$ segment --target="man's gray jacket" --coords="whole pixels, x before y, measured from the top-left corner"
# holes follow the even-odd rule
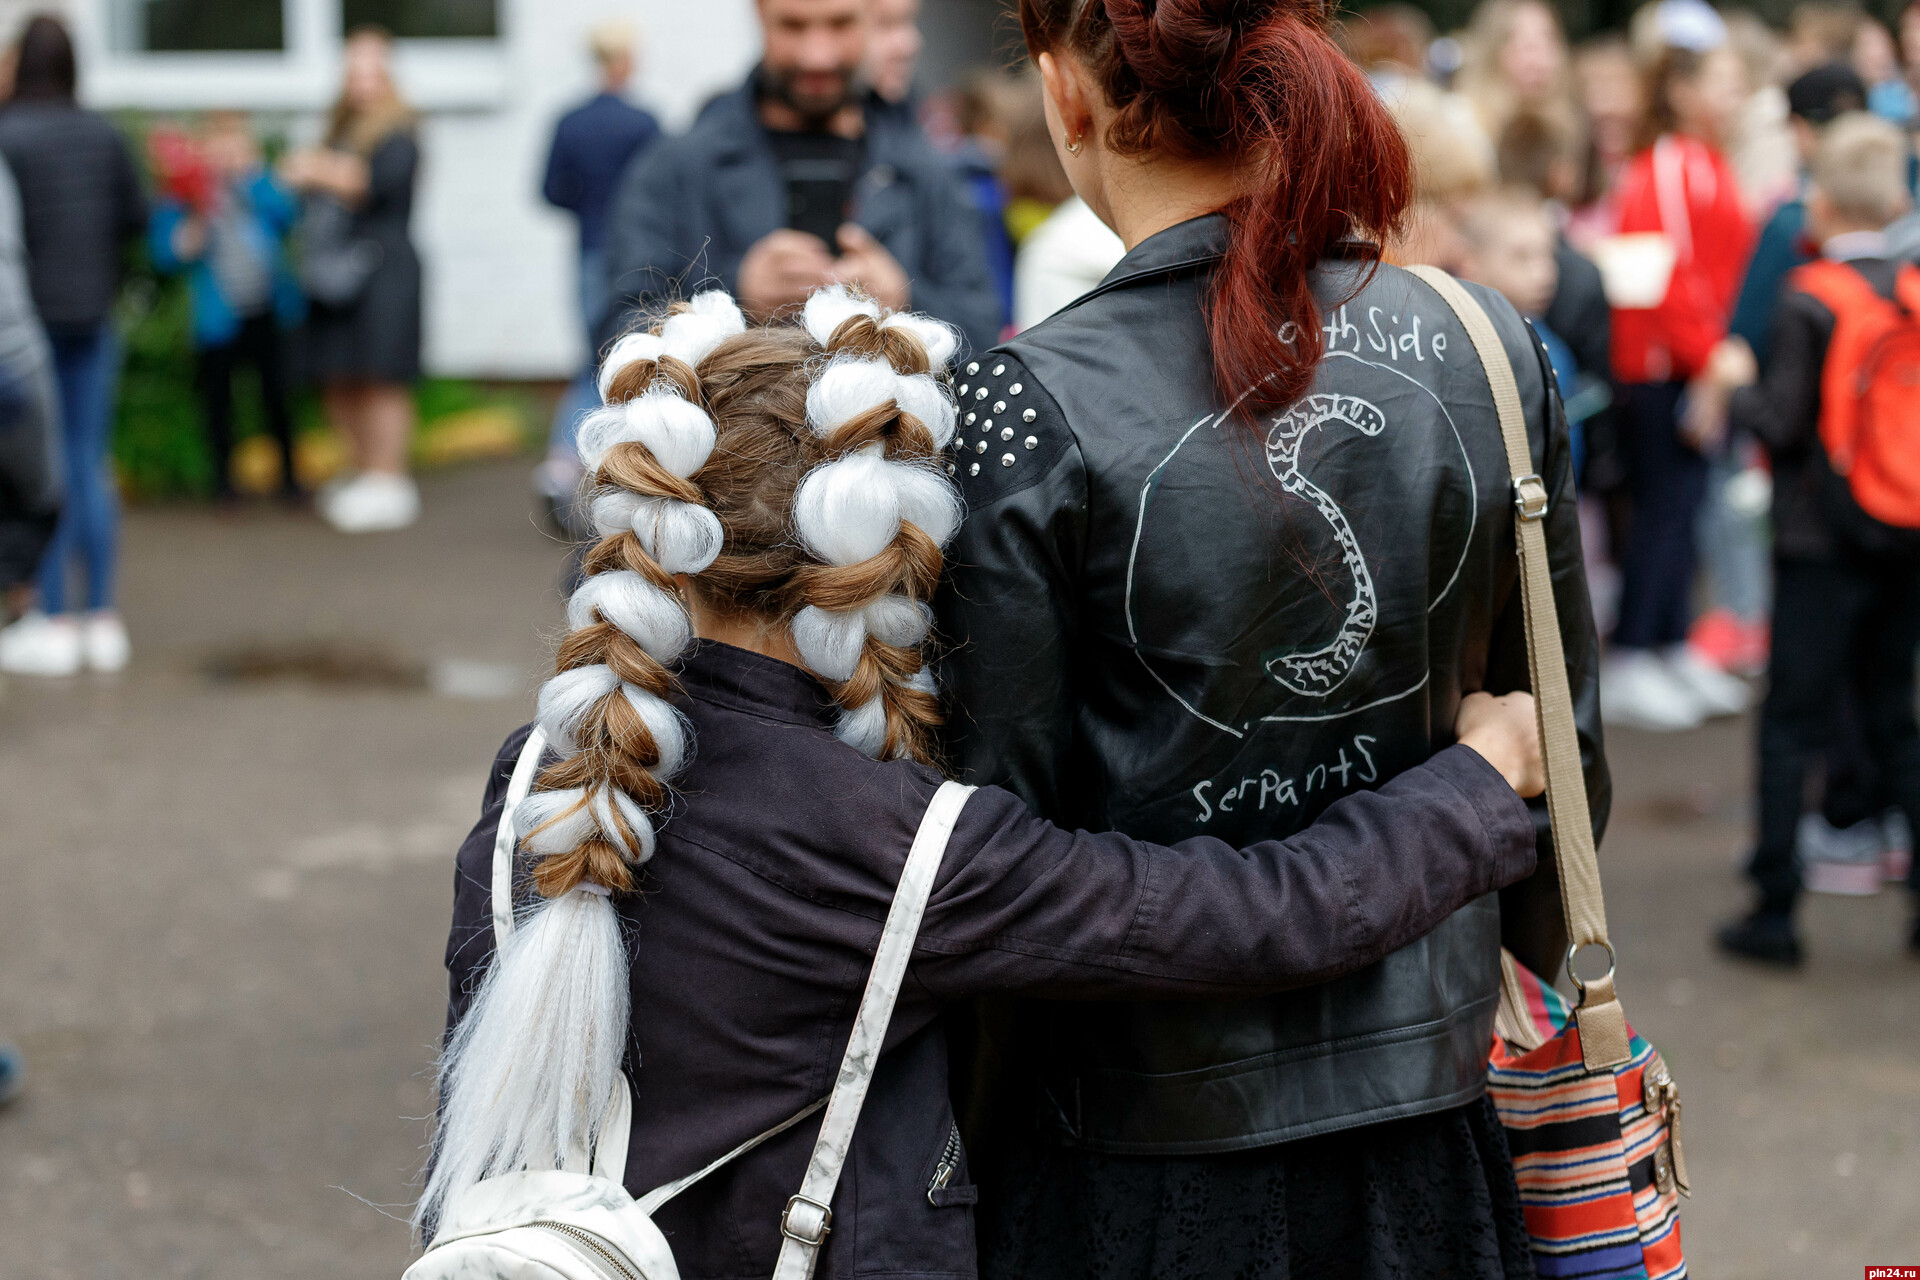
[[[600,347],[632,326],[635,309],[652,309],[712,282],[736,293],[741,261],[756,242],[785,224],[785,193],[766,131],[757,118],[753,81],[710,104],[686,133],[655,144],[628,167],[617,192],[608,230],[607,257],[612,306],[596,334]],[[978,217],[953,170],[917,126],[870,97],[866,110],[865,169],[855,186],[851,220],[866,229],[897,260],[912,282],[911,307],[961,328],[972,350],[983,350],[998,340],[1002,319],[980,242]]]

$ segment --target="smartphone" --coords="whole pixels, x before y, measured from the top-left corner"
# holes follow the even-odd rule
[[[788,228],[812,234],[825,242],[831,252],[837,252],[837,231],[847,220],[853,185],[841,164],[815,166],[791,165],[785,181]]]

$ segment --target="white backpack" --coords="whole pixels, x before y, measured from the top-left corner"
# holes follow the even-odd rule
[[[892,903],[836,1082],[830,1095],[698,1170],[635,1199],[622,1186],[632,1114],[630,1086],[622,1073],[592,1154],[581,1153],[562,1170],[515,1172],[479,1181],[447,1206],[429,1249],[405,1272],[403,1280],[679,1280],[670,1247],[650,1215],[672,1197],[762,1143],[824,1108],[821,1130],[800,1190],[787,1203],[781,1219],[782,1244],[774,1280],[808,1280],[830,1228],[832,1199],[932,887],[954,824],[972,789],[947,781],[937,791],[920,824]],[[530,790],[545,739],[536,728],[516,764],[496,838],[492,872],[493,925],[498,946],[513,929],[512,900],[513,810]]]

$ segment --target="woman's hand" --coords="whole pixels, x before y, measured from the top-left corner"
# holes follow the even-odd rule
[[[323,191],[350,205],[356,204],[366,195],[370,182],[370,174],[366,161],[354,154],[310,146],[290,152],[281,159],[278,170],[281,181],[302,192]]]
[[[1544,762],[1534,700],[1530,693],[1518,692],[1496,697],[1481,691],[1464,697],[1456,721],[1457,740],[1483,756],[1523,798],[1541,794],[1545,787]]]

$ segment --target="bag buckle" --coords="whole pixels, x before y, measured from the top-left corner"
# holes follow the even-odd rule
[[[1512,481],[1513,503],[1519,519],[1528,522],[1535,522],[1545,518],[1550,504],[1549,494],[1543,479],[1537,474],[1530,473],[1516,478]]]
[[[822,1245],[829,1232],[832,1213],[829,1206],[797,1193],[788,1200],[781,1219],[781,1232],[783,1236],[816,1248]]]

